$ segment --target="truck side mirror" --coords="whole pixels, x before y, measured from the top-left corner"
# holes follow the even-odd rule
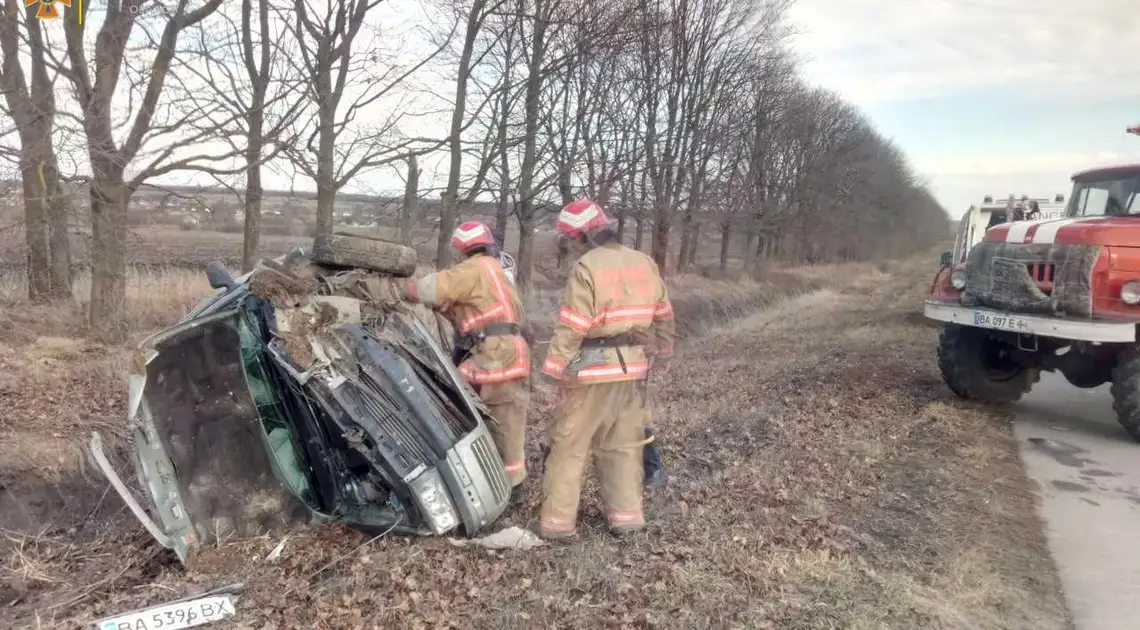
[[[940,260],[940,264],[944,267],[952,265],[953,261],[953,256],[951,252],[942,252]]]

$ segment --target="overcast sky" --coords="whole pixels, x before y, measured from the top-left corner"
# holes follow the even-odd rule
[[[1012,193],[1044,197],[1068,191],[1073,171],[1107,163],[1140,162],[1140,137],[1123,133],[1126,126],[1140,123],[1140,11],[1133,0],[796,0],[789,20],[799,29],[794,48],[805,58],[804,72],[809,80],[836,90],[864,109],[878,128],[905,150],[951,216],[957,217],[988,193],[1000,198]]]

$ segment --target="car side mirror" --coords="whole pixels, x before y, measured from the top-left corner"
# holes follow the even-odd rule
[[[953,256],[951,252],[942,252],[940,260],[941,266],[945,267],[952,265],[953,261]]]
[[[207,265],[206,274],[211,288],[216,289],[230,289],[237,285],[223,263],[219,261],[213,261]]]

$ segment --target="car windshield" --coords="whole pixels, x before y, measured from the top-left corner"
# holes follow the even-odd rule
[[[1076,183],[1066,214],[1071,217],[1086,216],[1107,216],[1140,215],[1140,175],[1130,177],[1101,181]]]

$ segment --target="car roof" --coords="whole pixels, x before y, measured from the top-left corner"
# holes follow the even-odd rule
[[[1140,175],[1140,164],[1128,164],[1104,166],[1083,170],[1072,175],[1072,181],[1079,183],[1116,179],[1124,177]]]

